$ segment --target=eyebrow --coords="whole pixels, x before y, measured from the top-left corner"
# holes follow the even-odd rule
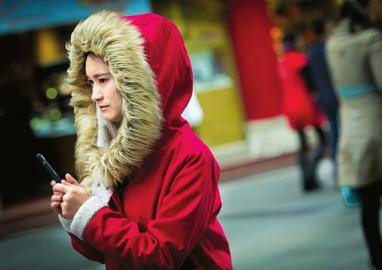
[[[93,77],[97,79],[98,78],[106,75],[110,75],[110,72],[106,72],[108,73],[103,73],[95,74]],[[91,77],[87,76],[88,79],[91,79]]]

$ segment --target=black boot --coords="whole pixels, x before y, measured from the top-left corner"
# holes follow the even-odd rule
[[[310,179],[304,179],[303,187],[305,192],[308,192],[318,190],[320,187],[316,180],[312,178],[308,178]]]

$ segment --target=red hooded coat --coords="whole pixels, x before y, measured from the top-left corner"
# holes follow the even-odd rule
[[[222,205],[218,189],[219,167],[210,150],[197,138],[188,124],[181,116],[191,96],[193,84],[191,65],[181,36],[175,25],[161,16],[150,14],[125,17],[116,19],[108,13],[94,14],[97,23],[85,20],[72,35],[71,43],[68,48],[71,65],[69,72],[69,83],[74,87],[72,102],[75,112],[78,137],[76,153],[77,176],[82,180],[89,175],[87,164],[92,162],[90,157],[94,152],[99,155],[94,162],[105,161],[96,165],[111,182],[114,192],[108,204],[97,211],[86,225],[82,235],[82,240],[71,234],[72,246],[86,257],[106,264],[106,269],[233,269],[228,243],[217,217]],[[87,122],[94,121],[94,105],[91,101],[81,74],[85,55],[90,51],[104,58],[115,78],[124,106],[124,122],[107,150],[97,149],[94,125]],[[155,86],[160,96],[160,112],[155,112],[150,106],[155,103],[151,91]],[[124,48],[113,51],[115,40],[127,33],[127,39]],[[129,63],[126,69],[121,66],[114,66],[114,59],[120,60],[125,47],[130,55],[122,55]],[[139,51],[140,46],[135,46],[128,38],[137,34],[144,40],[142,46],[144,53]],[[152,74],[141,72],[141,65],[147,62]],[[120,160],[118,155],[110,155],[122,152],[130,161]],[[155,118],[155,114],[160,114],[163,119],[162,124]],[[155,81],[154,86],[145,86],[153,77]],[[120,171],[123,179],[113,182]],[[108,162],[112,157],[116,159],[112,166]],[[83,122],[81,117],[87,118],[90,112],[91,118]],[[125,32],[119,29],[121,25],[129,30]],[[142,96],[135,101],[137,95]],[[154,135],[159,130],[159,136]]]

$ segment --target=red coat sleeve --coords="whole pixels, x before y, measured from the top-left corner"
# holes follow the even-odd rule
[[[104,254],[90,245],[86,242],[81,240],[72,234],[69,234],[71,239],[71,241],[73,248],[81,254],[88,259],[93,261],[97,261],[101,263],[104,263]]]
[[[211,219],[215,197],[217,192],[218,166],[210,153],[201,153],[185,161],[174,177],[170,190],[159,207],[156,218],[148,223],[145,231],[141,233],[136,222],[107,207],[103,208],[96,213],[85,228],[83,236],[84,240],[102,252],[126,264],[126,267],[145,269],[156,269],[160,268],[171,269],[179,268],[201,238]]]

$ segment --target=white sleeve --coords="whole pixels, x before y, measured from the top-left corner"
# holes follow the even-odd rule
[[[97,186],[94,191],[94,195],[89,198],[78,210],[75,215],[71,223],[70,228],[71,233],[72,233],[80,239],[82,239],[82,235],[84,230],[91,219],[101,208],[107,206],[112,194],[112,191],[104,186],[103,183],[96,183]]]

